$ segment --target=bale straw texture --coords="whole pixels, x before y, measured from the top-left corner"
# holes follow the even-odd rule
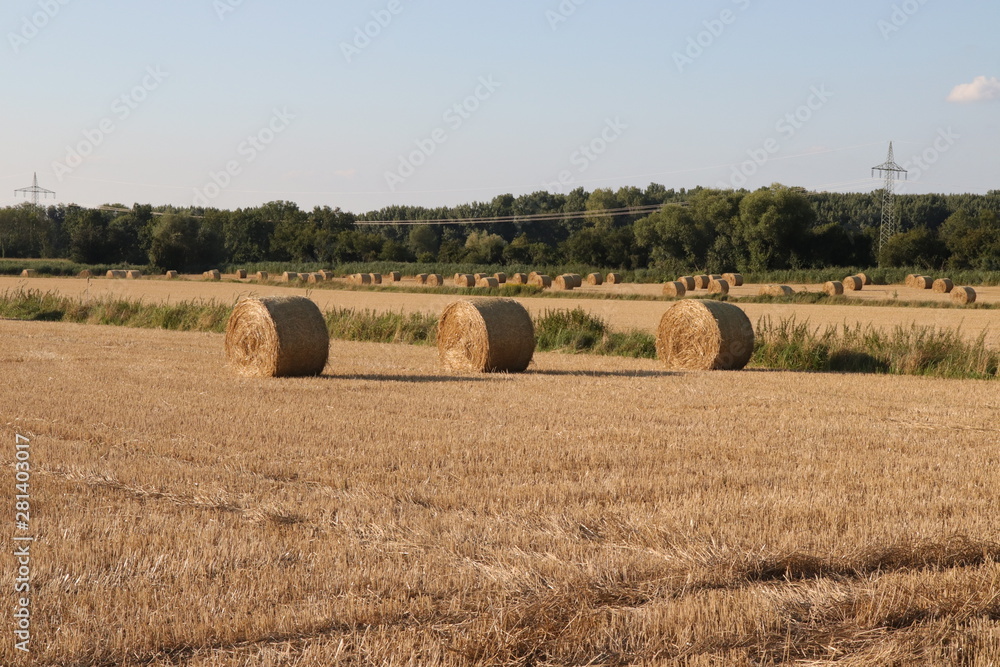
[[[905,287],[913,287],[915,279],[917,278],[917,274],[908,274],[905,280]]]
[[[255,377],[294,377],[319,375],[327,363],[329,348],[329,336],[324,317],[317,305],[304,297],[291,296],[245,299],[236,305],[227,324],[225,346],[227,360],[240,375]]]
[[[446,307],[439,322],[437,337],[440,363],[447,369],[458,371],[501,372],[523,372],[531,362],[535,348],[535,340],[533,323],[526,309],[516,301],[509,299],[474,299],[454,302]]]
[[[454,284],[459,287],[468,288],[475,286],[477,281],[472,274],[456,274],[454,281]]]
[[[593,286],[598,286],[603,284],[604,280],[602,274],[598,273],[589,273],[586,279],[587,284]]]
[[[499,282],[496,278],[492,277],[485,276],[476,281],[476,288],[499,288]]]
[[[682,276],[677,279],[677,281],[683,283],[687,291],[692,291],[696,289],[695,280],[694,276]]]
[[[445,284],[443,276],[439,274],[429,274],[427,277],[426,284],[429,286],[436,286],[434,287],[443,286]]]
[[[552,286],[552,277],[542,274],[536,274],[535,276],[529,279],[528,284],[534,286],[545,288],[548,288]]]
[[[380,273],[372,273],[368,275],[370,275],[372,284],[382,284],[383,278]]]
[[[502,272],[498,272],[492,276],[497,280],[498,284],[502,285],[507,283],[508,277],[506,273]]]
[[[868,286],[872,285],[872,281],[869,275],[865,273],[858,273],[856,276],[862,279],[863,286]]]
[[[666,282],[663,288],[663,295],[671,297],[685,297],[687,290],[685,283],[680,281]]]
[[[730,288],[730,284],[725,280],[721,278],[711,280],[708,290],[710,294],[725,295],[729,293]]]
[[[842,282],[838,281],[829,281],[824,284],[823,292],[831,296],[844,295],[844,286]]]
[[[842,283],[845,291],[862,291],[864,283],[861,277],[855,275],[843,279]]]
[[[521,273],[515,273],[508,278],[507,283],[515,285],[528,285],[528,278],[527,274]]]
[[[751,358],[754,348],[754,331],[750,320],[740,308],[730,303],[701,300],[682,300],[671,306],[664,314],[658,327],[656,344],[658,355],[668,370],[738,370],[744,368]]]
[[[934,292],[943,293],[950,293],[954,289],[954,285],[953,281],[947,278],[942,278],[934,281],[932,288]]]
[[[707,289],[711,279],[708,275],[699,275],[694,277],[695,281],[695,288],[700,290]]]
[[[422,285],[427,285],[428,281],[429,274],[418,274],[416,277],[417,284]]]
[[[934,280],[928,276],[918,276],[914,278],[913,287],[916,289],[932,289]]]
[[[951,293],[951,298],[955,303],[962,304],[971,304],[976,302],[977,294],[975,290],[971,287],[955,287]]]
[[[608,273],[605,278],[605,284],[622,284],[623,280],[622,274],[614,273]]]
[[[528,279],[529,281],[539,275],[542,275],[537,272],[533,271],[528,274]]]
[[[742,274],[734,273],[726,273],[721,277],[728,282],[731,287],[740,287],[744,285],[744,279]]]
[[[564,274],[555,278],[551,284],[554,289],[567,291],[572,290],[576,287],[575,279],[570,274]]]

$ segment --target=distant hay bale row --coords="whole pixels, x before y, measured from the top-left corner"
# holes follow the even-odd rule
[[[740,287],[744,285],[744,279],[742,275],[738,273],[726,273],[722,275],[722,279],[729,283],[730,287]]]
[[[210,281],[221,281],[221,274],[219,270],[213,269],[214,270],[207,271],[203,273],[203,279]]]
[[[447,369],[458,371],[493,372],[523,372],[531,362],[536,345],[533,323],[529,314],[522,305],[512,299],[473,299],[454,302],[445,308],[439,321],[437,339],[440,363]]]
[[[536,273],[529,278],[528,285],[545,288],[550,288],[554,282],[550,276]]]
[[[507,284],[518,285],[528,285],[528,278],[527,274],[521,273],[515,273],[510,276],[507,281]]]
[[[695,289],[702,290],[707,289],[711,281],[711,277],[707,275],[698,275],[694,277],[695,285]]]
[[[842,283],[845,291],[862,291],[864,284],[864,279],[856,275],[843,279]]]
[[[224,346],[227,360],[239,375],[255,377],[294,377],[319,375],[327,363],[329,351],[329,335],[324,317],[317,305],[305,297],[269,297],[242,300],[236,305],[227,324]]]
[[[401,281],[402,277],[401,273],[397,271],[393,271],[385,274],[385,278],[390,282],[396,283]]]
[[[498,284],[502,285],[506,283],[508,278],[507,274],[502,272],[498,272],[493,275],[493,278],[497,280]]]
[[[824,284],[823,292],[830,296],[844,295],[844,284],[839,281],[829,281]]]
[[[912,287],[916,289],[932,289],[934,281],[932,277],[920,275],[922,276],[915,276]]]
[[[474,275],[470,274],[466,274],[456,273],[454,277],[454,283],[456,287],[469,288],[474,287],[476,283],[476,279]]]
[[[717,279],[713,278],[709,284],[708,290],[710,294],[721,295],[728,295],[730,288],[730,284],[725,280],[720,277]]]
[[[290,283],[299,281],[299,274],[296,272],[289,272],[287,271],[282,273],[282,282]]]
[[[977,292],[971,287],[963,286],[965,287],[956,287],[951,292],[951,298],[953,302],[965,305],[975,303],[977,298]]]
[[[767,285],[761,287],[758,292],[759,295],[764,296],[786,297],[794,295],[794,290],[790,286],[784,285]]]
[[[429,286],[442,286],[445,284],[443,276],[439,274],[419,274],[416,278],[418,284]]]
[[[577,287],[576,280],[571,274],[563,274],[554,279],[551,286],[555,289],[560,290],[571,291]]]
[[[754,332],[752,324],[742,309],[730,303],[700,300],[682,300],[671,306],[662,317],[657,330],[656,343],[657,354],[668,370],[738,370],[744,368],[751,358],[754,348]]]
[[[672,281],[665,284],[663,288],[663,295],[671,297],[681,298],[686,295],[687,289],[686,284],[681,281]]]
[[[692,291],[696,289],[695,277],[691,276],[682,276],[677,279],[677,282],[681,282],[684,286],[687,291]]]
[[[106,278],[115,279],[126,279],[126,272],[122,270],[110,270],[106,272]]]
[[[348,281],[350,284],[361,285],[368,285],[372,284],[372,275],[367,273],[360,273],[349,276]]]
[[[240,269],[235,272],[235,275],[236,279],[243,280],[248,278],[248,273],[246,270]]]
[[[257,281],[265,282],[269,280],[269,273],[264,271],[258,271],[255,277]]]
[[[126,272],[126,278],[132,280],[137,280],[142,278],[143,276],[142,272],[137,270],[130,270]]]
[[[623,278],[621,274],[615,273],[610,273],[605,276],[604,284],[623,284]]]
[[[494,277],[487,277],[485,276],[481,278],[476,282],[476,288],[499,288],[499,281]]]
[[[604,278],[602,274],[598,273],[589,273],[586,279],[586,284],[593,286],[599,286],[603,284]]]
[[[932,286],[933,291],[939,293],[949,293],[953,291],[954,287],[953,281],[947,278],[942,278],[935,280]]]

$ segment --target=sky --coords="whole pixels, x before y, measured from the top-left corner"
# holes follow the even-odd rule
[[[812,190],[869,192],[882,186],[870,169],[884,162],[892,140],[896,162],[909,171],[900,192],[981,193],[1000,188],[997,170],[1000,154],[1000,3],[965,0],[848,0],[833,2],[722,0],[695,3],[610,0],[362,0],[354,2],[235,0],[6,0],[0,13],[0,67],[5,85],[0,101],[0,205],[17,204],[36,171],[40,186],[56,192],[50,203],[247,207],[277,200],[362,212],[394,205],[446,206],[532,192],[664,184],[667,188],[799,186]]]

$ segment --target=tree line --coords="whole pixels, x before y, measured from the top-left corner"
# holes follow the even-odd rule
[[[653,183],[645,189],[630,187],[554,194],[542,191],[516,197],[510,194],[452,207],[393,206],[359,215],[326,206],[304,211],[292,202],[277,201],[237,210],[111,205],[95,210],[67,204],[40,209],[28,204],[0,209],[0,257],[66,258],[85,264],[128,264],[184,270],[264,262],[324,263],[395,262],[550,265],[572,264],[621,269],[655,268],[682,271],[694,269],[753,271],[875,265],[1000,270],[1000,190],[983,195],[899,195],[896,201],[902,228],[880,251],[878,246],[882,193],[815,193],[778,184],[756,190],[672,189]],[[431,220],[463,220],[455,224],[419,224]],[[555,218],[538,221],[527,217],[548,214]],[[406,224],[365,224],[387,220]],[[499,217],[510,218],[500,222],[484,221]],[[649,207],[663,207],[650,215]]]

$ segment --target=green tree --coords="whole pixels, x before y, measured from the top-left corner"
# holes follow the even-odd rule
[[[940,268],[947,257],[947,248],[935,232],[925,227],[918,227],[908,231],[894,235],[887,242],[880,252],[879,259],[881,265],[892,267],[916,267],[928,270],[934,270]]]

